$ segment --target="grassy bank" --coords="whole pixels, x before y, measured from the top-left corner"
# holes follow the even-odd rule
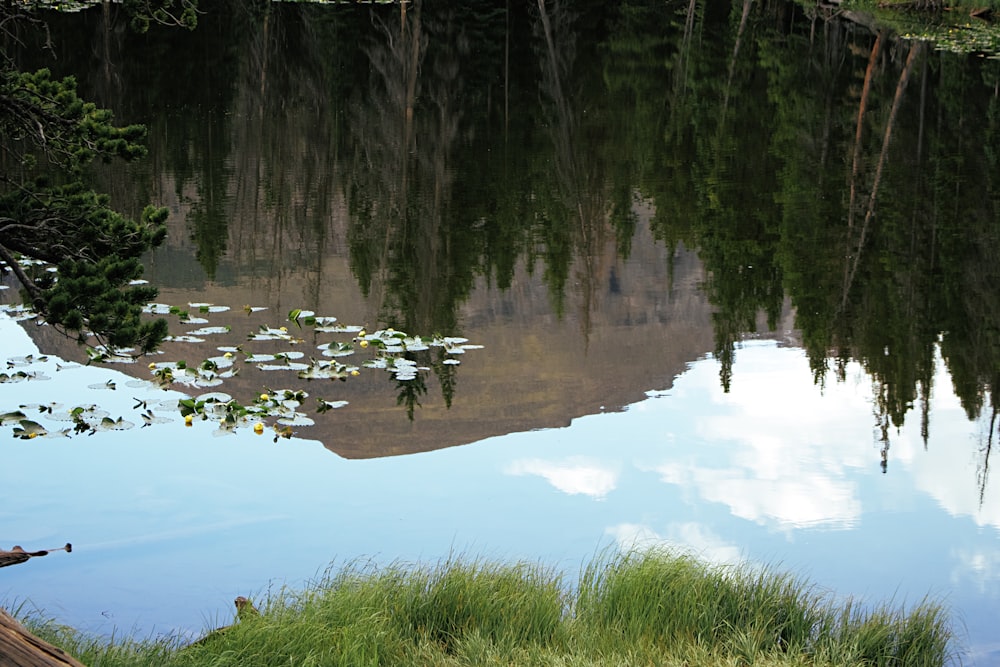
[[[537,565],[455,560],[433,566],[347,567],[303,591],[286,591],[260,603],[261,615],[247,617],[225,630],[187,646],[175,639],[110,642],[88,638],[50,623],[32,623],[32,630],[92,666],[181,665],[383,665],[387,666],[538,665],[566,667],[636,665],[838,665],[941,665],[950,663],[952,635],[946,610],[928,601],[909,609],[832,602],[830,596],[789,575],[752,569],[712,567],[683,555],[648,552],[608,556],[586,566],[575,585],[568,587],[562,574]]]

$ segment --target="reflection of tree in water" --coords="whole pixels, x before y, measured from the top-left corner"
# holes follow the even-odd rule
[[[887,464],[891,433],[918,404],[925,445],[930,434],[929,409],[937,354],[945,359],[956,391],[970,419],[979,419],[986,396],[992,401],[997,355],[997,290],[985,287],[999,279],[996,268],[998,235],[996,199],[984,199],[980,193],[995,191],[996,166],[990,163],[997,134],[988,120],[996,107],[996,66],[979,67],[950,55],[926,53],[919,43],[891,42],[883,35],[865,35],[835,21],[809,36],[815,64],[808,70],[792,61],[779,40],[763,40],[773,85],[788,93],[778,97],[774,145],[782,160],[779,200],[784,208],[779,252],[787,288],[817,381],[822,382],[831,360],[840,380],[850,359],[858,361],[872,378],[877,438],[881,441],[883,467]],[[792,34],[786,42],[798,51],[806,37]]]
[[[628,251],[630,197],[637,193],[655,203],[654,235],[669,246],[696,247],[707,271],[706,292],[715,308],[715,345],[727,387],[738,342],[756,329],[762,314],[773,323],[788,295],[817,382],[843,375],[849,361],[858,360],[873,379],[877,430],[887,456],[889,434],[917,407],[927,439],[935,358],[942,357],[968,417],[985,421],[995,411],[1000,349],[1000,264],[997,63],[928,52],[781,4],[682,2],[679,14],[650,3],[608,4],[533,0],[509,8],[421,3],[347,11],[273,3],[234,6],[227,16],[205,15],[201,31],[152,33],[140,41],[96,13],[67,52],[88,52],[95,37],[106,64],[88,76],[95,89],[110,97],[141,91],[109,103],[129,120],[150,118],[149,172],[109,173],[110,191],[155,200],[149,191],[172,186],[190,204],[189,229],[208,275],[233,257],[253,279],[279,283],[289,272],[308,273],[310,300],[318,300],[337,207],[345,201],[351,217],[347,232],[352,269],[365,292],[378,297],[386,325],[421,333],[457,333],[459,308],[480,276],[507,288],[518,264],[542,260],[553,302],[562,310],[567,291],[579,288],[585,333],[602,284],[616,274],[604,257],[615,232],[621,256]],[[457,379],[439,360],[424,356],[417,363],[435,368],[449,402]],[[983,424],[983,479],[996,430]],[[503,49],[513,34],[513,44],[531,35],[534,49]],[[418,406],[422,390],[412,384],[404,404]]]
[[[340,117],[330,99],[337,100],[349,86],[343,70],[350,70],[350,49],[344,48],[353,24],[350,13],[332,13],[317,7],[292,8],[273,2],[248,7],[246,45],[241,51],[239,95],[235,103],[234,168],[242,175],[233,194],[240,230],[233,234],[233,256],[258,279],[273,282],[276,290],[285,274],[293,272],[305,277],[307,287],[302,306],[315,307],[322,301],[324,261],[330,254],[338,199],[337,131]]]
[[[440,14],[427,14],[419,0],[401,8],[398,20],[385,20],[373,13],[378,30],[365,51],[370,64],[370,78],[362,99],[353,99],[349,110],[352,150],[348,189],[352,218],[349,233],[352,268],[365,294],[377,288],[384,323],[405,331],[452,334],[458,332],[457,309],[471,291],[477,262],[468,253],[470,225],[453,206],[455,178],[454,157],[462,130],[464,85],[461,64],[472,51],[464,25],[450,9]],[[455,369],[423,352],[408,356],[433,368],[440,379],[447,405],[451,405]],[[427,387],[422,378],[401,385],[400,396],[410,415]]]
[[[549,136],[552,143],[555,180],[554,205],[546,208],[549,215],[542,231],[549,253],[546,264],[547,278],[557,309],[561,312],[570,262],[575,260],[579,268],[577,276],[581,300],[581,324],[585,337],[590,336],[591,312],[596,305],[597,290],[603,283],[604,246],[608,235],[607,215],[608,211],[607,188],[603,172],[603,161],[594,157],[593,150],[599,143],[584,137],[583,104],[574,94],[572,74],[576,57],[576,34],[573,30],[576,16],[566,3],[559,0],[537,0],[538,18],[536,30],[540,39],[539,58],[541,73],[540,88],[545,109]],[[557,253],[564,246],[568,252]]]

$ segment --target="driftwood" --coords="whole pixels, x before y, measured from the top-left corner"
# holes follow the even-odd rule
[[[4,610],[0,608],[0,667],[86,667],[63,650],[29,633],[20,623]]]
[[[24,550],[21,546],[15,546],[9,551],[0,549],[0,567],[4,567],[19,564],[25,562],[33,557],[37,557],[44,556],[53,551],[61,551],[72,552],[72,545],[68,542],[65,546],[52,549],[29,552]]]

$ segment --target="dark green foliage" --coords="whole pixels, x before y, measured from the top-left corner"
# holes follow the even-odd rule
[[[5,69],[0,74],[0,125],[4,138],[3,152],[8,156],[18,156],[24,164],[34,165],[39,154],[53,165],[77,176],[81,169],[97,157],[107,160],[117,157],[130,161],[146,152],[140,143],[146,130],[137,124],[119,128],[113,125],[111,112],[79,98],[76,92],[76,81],[71,76],[57,81],[46,68],[31,73]]]
[[[55,78],[47,68],[27,73],[15,68],[13,55],[5,51],[0,62],[0,157],[8,168],[0,178],[0,260],[16,274],[27,302],[47,322],[85,342],[93,334],[97,345],[119,348],[136,346],[143,352],[153,351],[166,335],[166,321],[142,321],[141,308],[157,294],[153,288],[131,284],[142,276],[141,256],[164,241],[167,210],[148,206],[136,221],[113,209],[108,196],[96,192],[88,181],[87,166],[96,160],[107,162],[117,158],[130,161],[145,155],[145,128],[139,125],[116,126],[111,112],[79,97],[74,77]],[[145,29],[151,21],[192,26],[196,21],[195,6],[190,0],[133,0],[126,4],[136,26]],[[6,4],[0,12],[5,42],[18,43],[13,37],[16,31],[45,28],[35,14],[42,6],[29,3]],[[36,270],[38,262],[55,268],[55,272]]]

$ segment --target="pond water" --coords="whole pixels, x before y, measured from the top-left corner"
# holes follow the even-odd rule
[[[49,436],[7,439],[1,469],[0,547],[46,548],[72,541],[75,549],[1,571],[0,597],[90,632],[195,635],[232,617],[232,598],[305,583],[346,561],[438,561],[455,555],[543,561],[572,575],[602,549],[666,543],[718,562],[754,562],[792,571],[839,595],[910,605],[929,595],[953,609],[966,663],[1000,662],[1000,504],[988,468],[997,426],[993,387],[1000,367],[998,62],[872,33],[866,22],[811,16],[790,3],[714,5],[689,3],[513,3],[507,8],[418,2],[399,7],[275,4],[203,15],[198,30],[132,33],[115,8],[52,17],[54,52],[26,51],[23,62],[78,77],[83,92],[127,121],[149,126],[149,157],[135,165],[103,167],[93,179],[126,211],[153,202],[171,207],[168,241],[147,259],[147,275],[176,337],[148,362],[84,366],[81,350],[46,327],[0,315],[1,415],[20,409]],[[257,407],[286,390],[298,394],[291,423],[265,415],[266,434],[198,418],[185,427],[176,400],[218,391]],[[380,368],[375,333],[389,328],[449,343],[389,354],[417,366],[415,378]],[[299,378],[315,361],[344,363],[345,382]],[[220,366],[202,374],[176,372],[165,389],[154,374],[182,359],[196,369],[208,358]],[[74,406],[94,406],[89,433],[55,417]],[[287,319],[298,308],[338,320],[332,323]],[[324,356],[338,345],[352,347],[347,357]]]

